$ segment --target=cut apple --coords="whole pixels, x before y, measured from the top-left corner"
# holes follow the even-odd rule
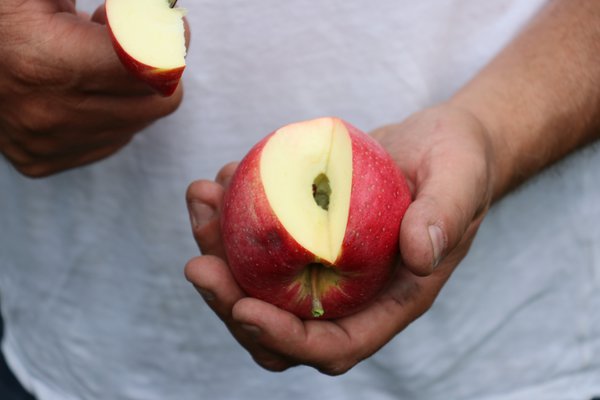
[[[410,193],[404,177],[392,159],[374,139],[340,119],[327,117],[292,124],[282,127],[258,143],[240,163],[225,194],[221,222],[223,243],[233,276],[245,292],[252,296],[274,304],[303,318],[337,318],[355,312],[375,297],[390,281],[399,252],[398,238],[401,221],[410,201]]]
[[[117,55],[128,70],[163,95],[168,97],[175,91],[185,68],[186,44],[183,18],[185,11],[180,8],[171,8],[168,0],[106,0],[105,5],[107,17],[107,23]]]
[[[286,230],[303,247],[328,264],[334,264],[340,253],[348,219],[352,178],[352,144],[346,129],[340,121],[329,118],[322,118],[305,123],[291,124],[281,129],[268,141],[263,150],[260,165],[261,176],[267,198],[273,211]],[[323,187],[326,182],[328,188],[327,193],[317,190]],[[319,204],[317,193],[321,196],[323,204]]]

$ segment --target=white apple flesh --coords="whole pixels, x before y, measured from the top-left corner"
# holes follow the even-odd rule
[[[171,8],[169,0],[106,0],[105,5],[108,27],[116,53],[123,64],[133,75],[145,82],[165,97],[171,95],[176,89],[185,68],[185,57],[186,53],[185,32],[183,17],[185,13],[182,8]]]
[[[398,238],[401,221],[410,201],[410,193],[404,177],[394,162],[375,140],[342,120],[335,118],[322,118],[293,124],[281,128],[258,143],[241,162],[226,192],[222,216],[222,235],[229,264],[236,280],[248,295],[270,302],[303,318],[338,318],[357,311],[375,297],[391,279],[398,256]]]

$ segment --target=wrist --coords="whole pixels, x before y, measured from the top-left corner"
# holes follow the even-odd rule
[[[597,84],[600,74],[600,57],[596,47],[600,36],[600,25],[592,23],[600,10],[600,3],[594,0],[552,1],[505,49],[450,100],[453,105],[469,112],[479,120],[487,132],[494,155],[495,184],[493,198],[497,199],[524,181],[576,149],[598,139],[600,131],[600,90]]]
[[[480,126],[487,143],[489,173],[491,197],[492,203],[499,199],[513,188],[520,180],[518,176],[520,168],[517,164],[518,157],[515,154],[520,145],[514,141],[519,137],[513,138],[506,134],[508,127],[502,125],[502,120],[491,110],[495,109],[490,105],[484,105],[484,103],[476,98],[472,98],[469,94],[460,93],[448,101],[449,105],[470,115]]]

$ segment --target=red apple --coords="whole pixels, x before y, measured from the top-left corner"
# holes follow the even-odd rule
[[[106,0],[105,5],[108,27],[116,53],[123,64],[132,74],[145,82],[163,96],[170,96],[176,89],[185,68],[185,57],[186,53],[185,36],[183,17],[185,12],[179,8],[171,8],[168,0]]]
[[[355,312],[372,300],[391,280],[399,254],[398,242],[400,225],[411,198],[405,178],[393,160],[375,140],[346,122],[336,118],[321,118],[284,126],[271,134],[254,146],[239,165],[225,194],[222,216],[222,236],[229,265],[237,282],[248,295],[269,302],[302,318],[338,318]]]

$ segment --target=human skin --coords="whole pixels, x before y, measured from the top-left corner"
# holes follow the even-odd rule
[[[145,85],[134,78],[123,68],[113,48],[105,24],[105,15],[103,5],[91,17],[76,12],[75,0],[0,1],[0,110],[0,152],[22,174],[32,177],[42,177],[97,161],[114,153],[127,144],[135,134],[156,120],[175,111],[181,102],[183,93],[180,87],[171,98],[162,98]]]
[[[600,137],[600,2],[593,0],[557,0],[549,3],[525,30],[464,87],[445,103],[417,113],[401,123],[383,127],[372,133],[387,149],[405,173],[411,185],[414,199],[403,220],[399,240],[403,260],[396,277],[387,290],[367,308],[352,316],[332,321],[303,321],[274,306],[246,296],[236,284],[225,261],[219,230],[219,216],[224,188],[235,169],[235,164],[225,165],[214,182],[205,180],[192,183],[186,192],[193,234],[204,256],[189,260],[184,273],[238,341],[262,367],[276,372],[298,365],[309,365],[326,374],[337,375],[347,371],[359,362],[373,354],[429,308],[446,281],[466,254],[487,211],[494,202],[524,181],[568,154]]]

